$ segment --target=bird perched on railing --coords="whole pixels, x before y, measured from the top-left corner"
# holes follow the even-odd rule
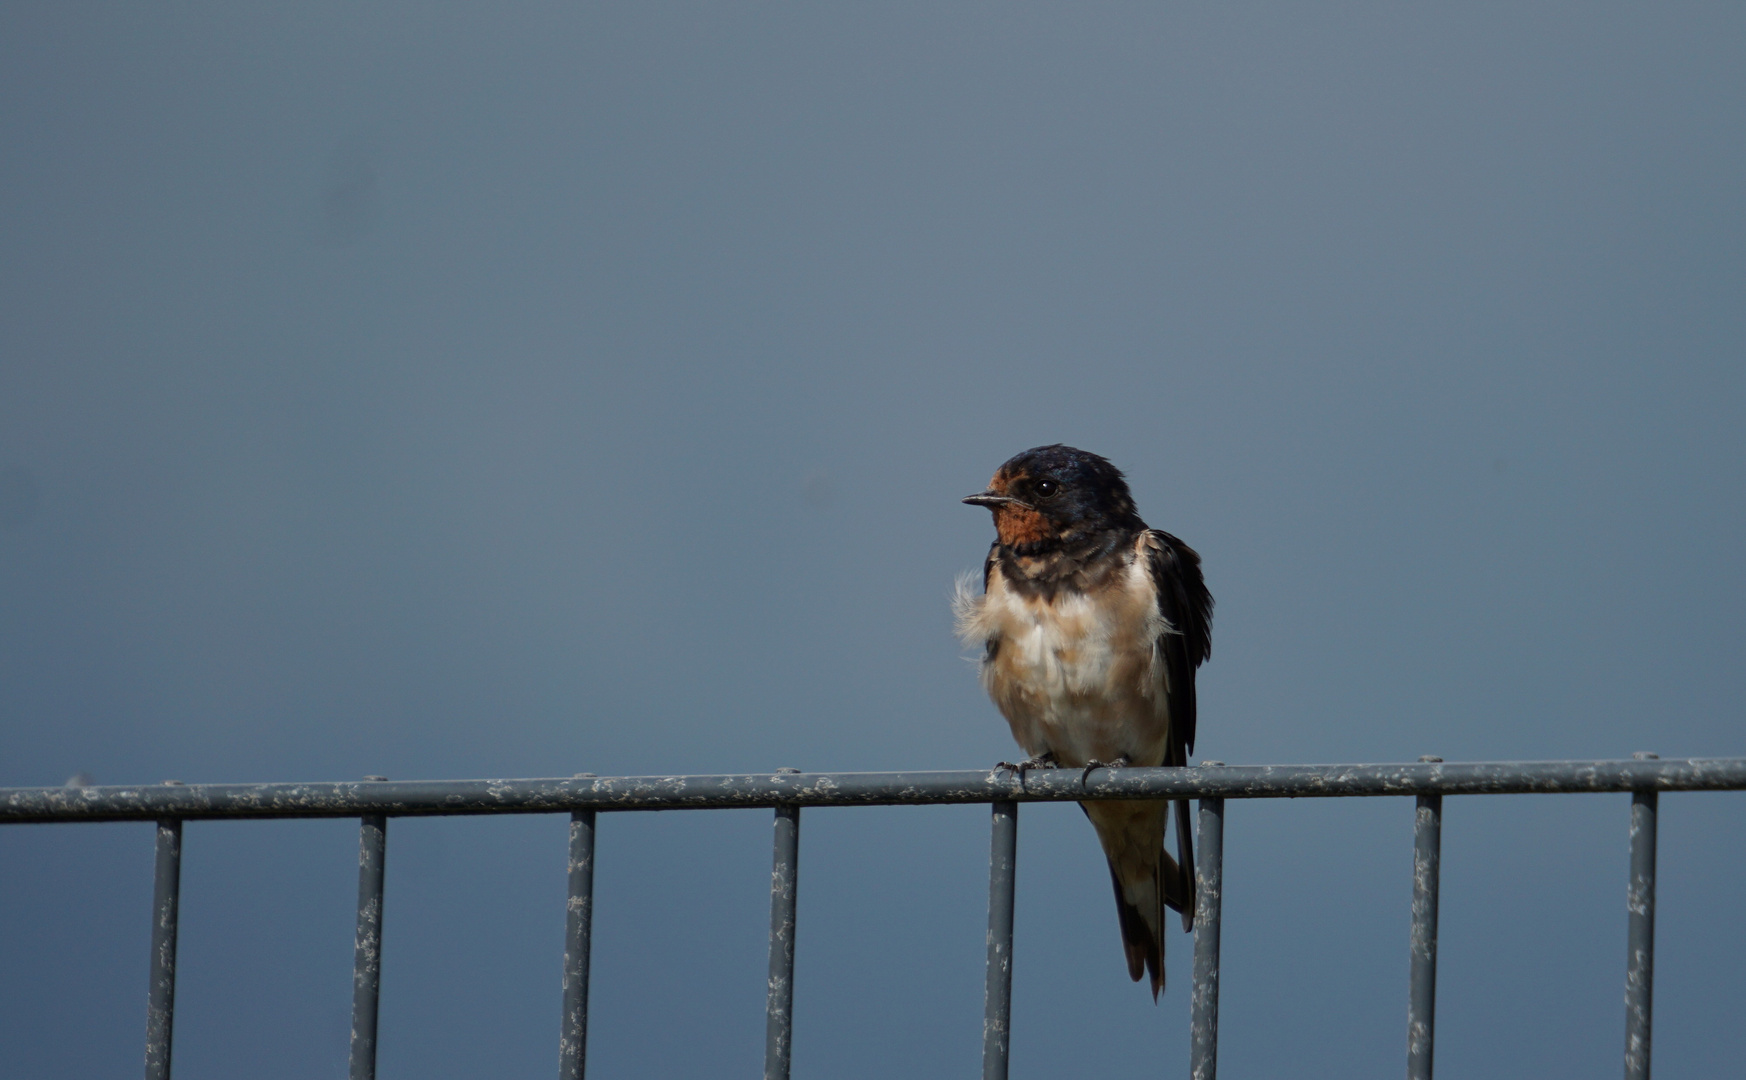
[[[1184,766],[1193,748],[1196,718],[1195,669],[1210,656],[1211,599],[1195,551],[1170,533],[1149,528],[1138,515],[1121,471],[1099,455],[1058,444],[1028,450],[1003,463],[985,490],[962,501],[992,510],[997,537],[984,562],[982,595],[973,594],[967,577],[959,581],[954,603],[959,635],[968,645],[982,645],[981,681],[1030,760],[1001,766],[1019,771],[1053,767]],[[1147,972],[1155,1000],[1164,983],[1164,907],[1181,911],[1184,931],[1192,929],[1194,886],[1188,800],[1176,801],[1177,858],[1164,851],[1169,802],[1112,800],[1082,803],[1108,857],[1130,976],[1137,982]]]

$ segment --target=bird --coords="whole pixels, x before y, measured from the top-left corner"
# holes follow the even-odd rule
[[[1123,473],[1104,457],[1060,443],[1028,449],[1003,463],[984,490],[961,501],[992,510],[996,536],[984,560],[982,593],[974,593],[970,575],[959,577],[953,603],[957,632],[967,647],[981,647],[980,680],[1029,760],[997,766],[1018,771],[1063,767],[1186,766],[1195,743],[1197,668],[1209,658],[1213,603],[1195,550],[1168,532],[1150,528],[1138,514]],[[1193,930],[1194,887],[1188,800],[1175,801],[1176,858],[1163,847],[1171,808],[1168,801],[1107,800],[1081,803],[1109,862],[1128,974],[1136,982],[1148,974],[1154,1002],[1164,986],[1164,907],[1180,911],[1184,932]]]

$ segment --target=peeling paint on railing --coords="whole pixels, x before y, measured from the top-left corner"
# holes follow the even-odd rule
[[[429,781],[171,785],[0,789],[0,823],[153,820],[161,818],[294,818],[640,810],[758,808],[778,806],[902,805],[1099,799],[1337,797],[1535,793],[1730,790],[1746,789],[1746,758],[1572,762],[1356,764],[1095,769],[1083,779],[1079,769],[1032,769],[1021,779],[1009,770],[875,773],[779,773],[727,775]]]

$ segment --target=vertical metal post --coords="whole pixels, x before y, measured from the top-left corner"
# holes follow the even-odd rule
[[[182,821],[177,818],[157,821],[150,969],[145,1061],[145,1080],[170,1080],[179,908],[179,885],[182,839]]]
[[[350,1048],[350,1080],[375,1080],[381,957],[386,817],[378,814],[361,817],[358,907],[354,957],[354,994]]]
[[[1016,866],[1017,804],[1013,801],[997,801],[992,804],[989,909],[989,918],[986,945],[987,949],[983,1051],[983,1080],[1007,1080],[1010,1048],[1010,1021]]]
[[[1433,1074],[1440,859],[1441,795],[1422,794],[1417,797],[1414,826],[1413,883],[1411,910],[1407,1078],[1411,1080],[1432,1080]],[[1442,759],[1420,758],[1425,761]]]
[[[1626,1041],[1623,1072],[1627,1080],[1649,1080],[1651,1071],[1653,966],[1658,792],[1654,790],[1633,791],[1630,824],[1630,875],[1628,889],[1628,958],[1625,993],[1626,1015]],[[1639,759],[1655,759],[1655,754],[1639,752],[1633,756]]]
[[[568,891],[563,978],[563,1010],[560,1052],[559,1080],[583,1080],[585,1071],[596,814],[592,809],[573,812],[570,826],[568,868]]]
[[[792,1047],[792,1016],[798,858],[799,806],[783,805],[775,808],[767,1014],[765,1080],[789,1080]]]
[[[1191,1080],[1215,1080],[1217,1065],[1220,946],[1224,798],[1201,798],[1199,804],[1194,933],[1194,950],[1191,1004]],[[1202,762],[1202,767],[1219,766],[1222,762]]]

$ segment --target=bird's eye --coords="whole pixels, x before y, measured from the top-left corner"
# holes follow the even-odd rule
[[[1060,485],[1057,481],[1050,479],[1041,479],[1035,483],[1034,488],[1037,497],[1044,500],[1052,498],[1060,492]]]

